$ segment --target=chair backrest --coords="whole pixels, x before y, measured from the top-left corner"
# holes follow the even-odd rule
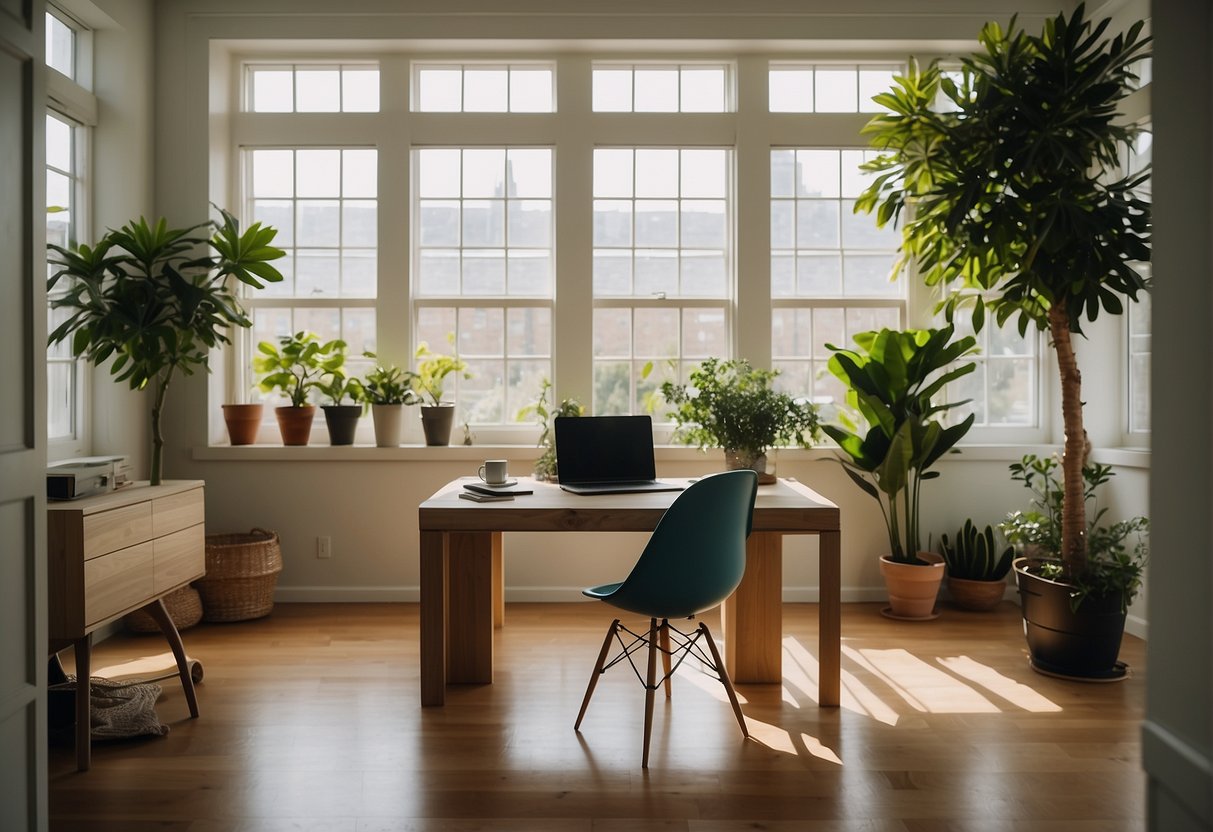
[[[745,570],[747,538],[751,528],[757,485],[757,474],[750,470],[735,470],[708,476],[692,484],[679,495],[663,516],[629,576],[609,600],[612,605],[650,617],[667,618],[687,617],[714,607],[730,595],[740,582]]]

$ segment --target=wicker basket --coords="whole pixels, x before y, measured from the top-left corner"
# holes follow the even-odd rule
[[[163,601],[170,617],[179,631],[184,630],[197,624],[201,621],[203,614],[202,602],[198,591],[191,586],[186,586],[164,596]],[[127,631],[148,634],[161,632],[159,625],[151,615],[142,608],[125,616],[124,621]]]
[[[249,532],[206,535],[206,575],[194,583],[202,597],[204,616],[207,621],[220,622],[239,621],[267,616],[272,610],[274,590],[283,565],[277,532],[256,528]]]

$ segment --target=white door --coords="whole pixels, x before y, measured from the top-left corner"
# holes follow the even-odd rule
[[[47,830],[46,717],[46,579],[45,556],[46,375],[44,115],[44,0],[0,0],[0,772],[0,830]]]

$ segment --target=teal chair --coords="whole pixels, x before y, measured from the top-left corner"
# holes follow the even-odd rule
[[[691,618],[720,604],[738,587],[746,566],[746,539],[750,533],[757,486],[757,474],[749,469],[711,475],[689,485],[666,511],[628,577],[624,581],[588,588],[582,594],[650,619],[647,633],[633,633],[616,618],[609,627],[574,727],[579,730],[600,675],[626,658],[646,691],[642,768],[648,765],[655,690],[663,684],[667,700],[671,695],[670,678],[682,661],[692,653],[716,674],[724,686],[744,737],[750,736],[733,687],[710,631],[702,620],[692,632],[684,632],[669,624],[669,619]],[[643,678],[632,655],[647,647],[647,674]],[[660,682],[656,678],[656,655],[661,654],[664,674]],[[608,662],[607,658],[616,640],[621,651]]]

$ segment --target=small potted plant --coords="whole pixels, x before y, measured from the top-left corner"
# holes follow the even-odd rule
[[[345,352],[345,342],[335,341],[332,344],[340,344],[339,348],[335,350],[330,368],[318,387],[321,393],[328,399],[329,403],[322,406],[331,445],[353,445],[356,433],[358,422],[362,415],[364,394],[361,381],[357,378],[348,376],[344,368]],[[344,403],[347,397],[352,401],[348,404]]]
[[[449,374],[459,372],[466,379],[471,378],[465,362],[456,357],[432,352],[425,342],[420,342],[414,357],[417,361],[416,370],[411,379],[412,387],[420,400],[422,424],[427,446],[449,446],[455,411],[454,403],[443,401],[444,381]],[[453,342],[453,335],[447,339]]]
[[[1108,465],[1086,462],[1083,467],[1084,505],[1088,519],[1085,536],[1089,568],[1078,576],[1059,555],[1063,539],[1064,485],[1058,480],[1059,460],[1028,455],[1010,466],[1013,480],[1023,483],[1032,495],[1030,509],[1010,513],[999,528],[1021,556],[1015,559],[1026,637],[1033,667],[1055,675],[1082,678],[1113,679],[1125,676],[1126,666],[1117,662],[1128,606],[1139,591],[1149,552],[1147,518],[1137,517],[1102,526],[1107,507],[1099,507],[1097,490],[1115,475]]]
[[[574,398],[563,399],[555,409],[549,409],[548,396],[553,384],[545,377],[541,381],[540,393],[535,403],[524,407],[517,414],[517,421],[524,421],[533,416],[537,417],[541,430],[537,446],[544,451],[535,463],[534,473],[537,480],[555,482],[559,479],[553,428],[555,417],[578,417],[584,415],[585,407]]]
[[[308,401],[310,390],[321,388],[324,377],[343,365],[345,342],[337,340],[322,343],[314,333],[301,331],[287,336],[280,337],[277,345],[269,341],[263,341],[258,344],[258,354],[253,359],[253,370],[263,375],[258,386],[262,392],[280,391],[290,400],[290,404],[276,408],[275,413],[284,445],[297,446],[308,444],[316,407]]]
[[[50,244],[50,265],[56,269],[48,281],[48,291],[66,279],[66,291],[51,301],[52,308],[68,312],[68,318],[49,335],[50,344],[69,338],[73,356],[85,356],[96,366],[111,358],[110,371],[117,381],[126,381],[133,391],[152,386],[150,483],[155,486],[161,483],[164,440],[161,425],[167,393],[179,369],[185,376],[206,367],[209,350],[228,341],[228,327],[251,327],[229,278],[233,276],[248,287],[263,288],[265,282],[280,282],[283,276],[269,263],[285,254],[271,245],[277,230],[255,223],[242,232],[235,216],[219,208],[222,220],[181,229],[169,228],[164,218],[152,224],[142,217],[104,234],[94,247],[83,244],[67,247]]]
[[[775,390],[772,385],[779,371],[755,369],[744,359],[726,360],[709,358],[691,372],[688,384],[662,383],[661,396],[673,409],[668,414],[677,426],[675,437],[683,442],[700,448],[717,447],[723,449],[728,469],[748,468],[759,472],[761,482],[773,482],[774,476],[766,474],[766,453],[772,448],[791,445],[809,447],[819,435],[819,420],[816,405]]]
[[[986,611],[994,608],[1003,600],[1006,588],[1006,577],[1011,568],[1014,548],[1008,545],[1001,550],[996,546],[994,529],[988,525],[980,533],[971,520],[967,519],[952,541],[945,533],[940,540],[940,553],[946,565],[948,590],[954,602],[965,610]]]
[[[974,371],[974,363],[956,364],[975,349],[975,337],[968,336],[952,341],[953,326],[944,329],[867,332],[854,335],[857,351],[826,344],[833,354],[827,367],[848,387],[847,402],[863,418],[864,427],[841,411],[838,425],[824,425],[823,430],[838,443],[842,455],[838,458],[850,478],[879,504],[886,526],[890,550],[880,561],[891,604],[884,612],[890,617],[917,620],[935,618],[935,601],[944,572],[941,556],[921,550],[919,525],[921,484],[940,475],[930,468],[962,438],[974,422],[974,415],[946,428],[937,416],[968,401],[940,405],[931,400],[946,384]]]
[[[361,385],[362,401],[371,405],[377,447],[396,447],[400,445],[403,427],[403,407],[416,403],[417,397],[412,388],[413,373],[391,364],[380,363],[375,353],[368,351],[363,355],[376,361],[375,366],[364,375]]]

